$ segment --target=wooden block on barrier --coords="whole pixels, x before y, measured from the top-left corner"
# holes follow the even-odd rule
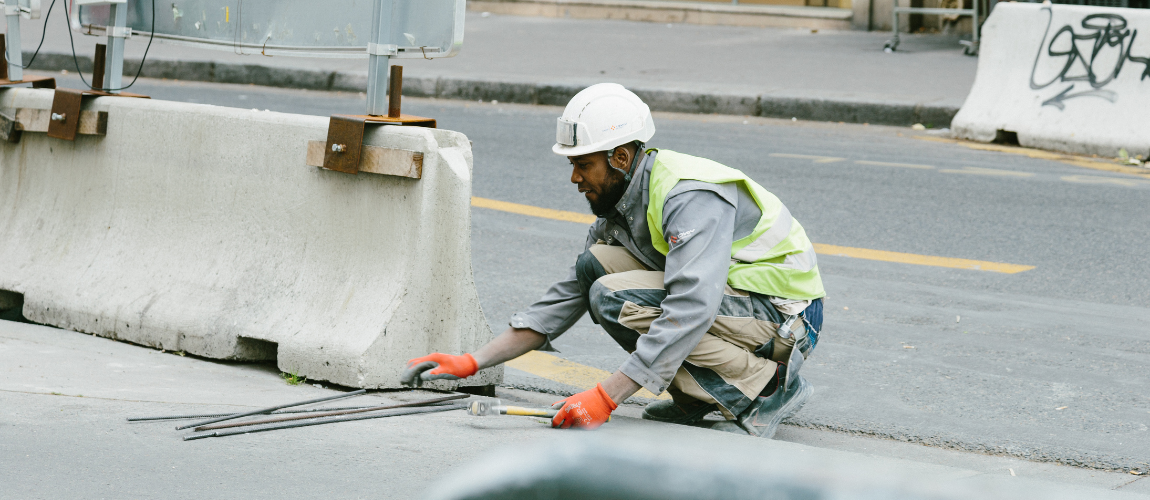
[[[423,153],[414,151],[369,145],[363,145],[359,166],[361,172],[398,176],[418,179],[422,177]],[[308,141],[306,159],[306,165],[316,167],[323,167],[326,143],[325,141]]]
[[[50,123],[51,109],[19,108],[16,112],[15,121],[27,132],[48,132]],[[80,118],[78,134],[83,135],[106,135],[107,127],[108,113],[104,111],[97,111],[85,110],[80,112]]]

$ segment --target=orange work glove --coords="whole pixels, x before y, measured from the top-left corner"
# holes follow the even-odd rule
[[[591,429],[598,427],[609,420],[611,412],[618,407],[598,383],[595,388],[574,395],[562,401],[557,402],[551,407],[559,410],[552,421],[552,427],[564,428],[577,427]]]
[[[438,353],[434,353],[423,357],[412,359],[407,362],[407,368],[401,376],[401,382],[406,385],[417,387],[421,386],[422,382],[439,379],[445,379],[454,380],[468,377],[475,374],[479,369],[476,361],[471,354],[453,355]]]

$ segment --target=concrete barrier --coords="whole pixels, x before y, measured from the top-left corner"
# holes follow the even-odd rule
[[[23,315],[38,323],[216,359],[275,360],[281,370],[349,386],[376,388],[397,387],[404,360],[434,351],[461,352],[473,350],[491,338],[473,282],[470,240],[471,148],[465,135],[453,131],[408,127],[368,127],[365,144],[423,153],[422,179],[370,174],[351,175],[305,166],[308,141],[326,140],[328,118],[129,98],[95,98],[85,108],[107,112],[106,136],[81,135],[72,143],[26,131],[18,144],[0,143],[0,289],[24,294]],[[11,89],[0,92],[0,107],[6,114],[19,109],[50,109],[53,95],[51,90]],[[468,386],[501,382],[501,367],[463,381]]]
[[[978,141],[1016,141],[1023,146],[1079,153],[1118,156],[1120,148],[1147,158],[1150,149],[1150,87],[1150,10],[999,2],[985,24],[976,79],[969,96],[951,124],[957,136]]]

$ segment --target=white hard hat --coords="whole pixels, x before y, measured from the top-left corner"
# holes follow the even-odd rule
[[[656,133],[649,107],[636,95],[619,84],[611,83],[600,83],[584,89],[573,97],[558,120],[556,142],[552,152],[564,156],[577,156],[600,151],[607,151],[621,145],[636,141],[646,142]]]

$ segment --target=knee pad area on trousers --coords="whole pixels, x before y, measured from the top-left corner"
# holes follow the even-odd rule
[[[576,272],[576,276],[580,286],[580,291],[585,298],[589,298],[589,293],[592,286],[597,280],[606,274],[602,265],[590,250],[586,250],[578,257],[575,268]]]
[[[602,284],[594,281],[589,287],[587,295],[586,294],[589,314],[596,324],[600,324],[608,306],[610,290]]]
[[[594,322],[599,325],[622,347],[628,352],[634,352],[639,337],[639,333],[619,324],[619,315],[625,300],[612,291],[606,286],[599,282],[594,282],[590,288],[588,296],[588,307],[590,315]]]

